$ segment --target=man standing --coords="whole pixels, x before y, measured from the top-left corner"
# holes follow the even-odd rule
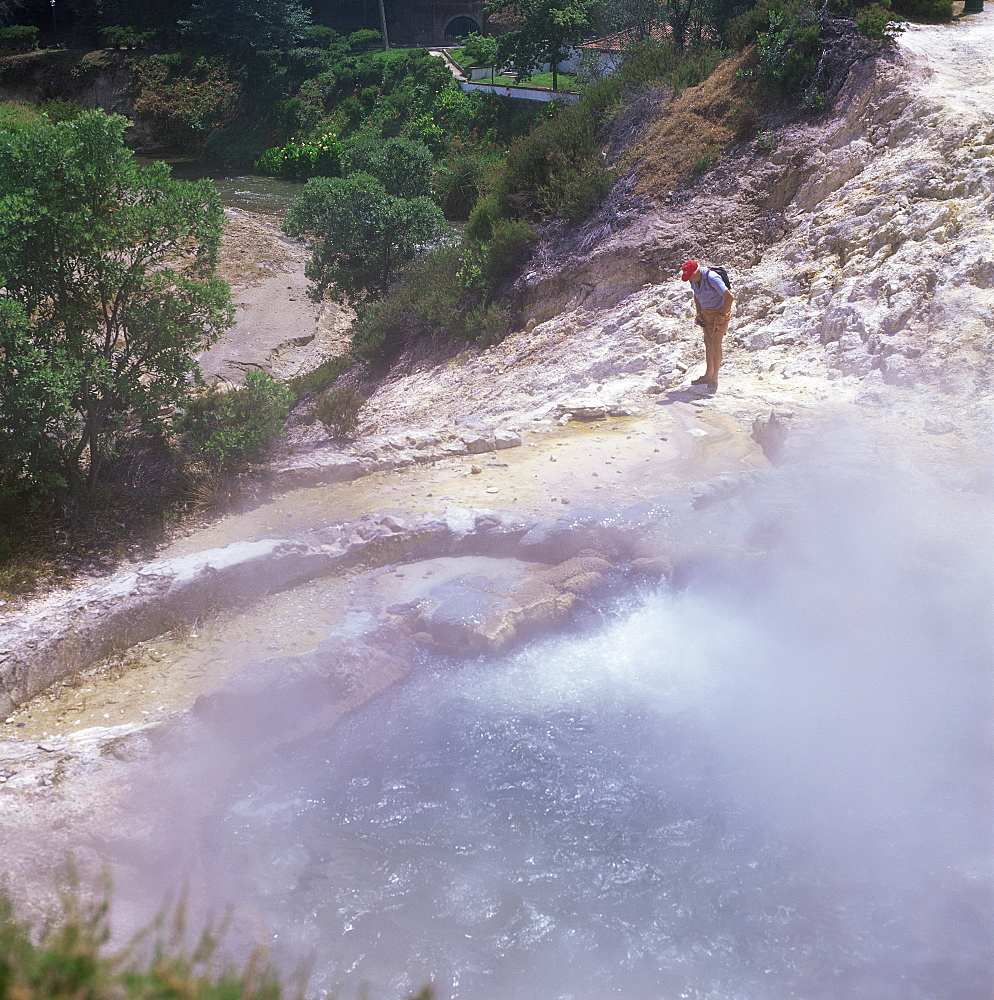
[[[690,282],[694,297],[697,324],[703,328],[706,366],[704,374],[692,381],[691,385],[706,385],[716,390],[718,374],[722,361],[722,340],[727,330],[733,297],[720,275],[712,268],[701,268],[696,260],[687,260],[681,270],[681,280]]]

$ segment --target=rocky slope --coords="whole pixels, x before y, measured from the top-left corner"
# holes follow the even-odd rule
[[[976,16],[942,27],[912,26],[900,37],[896,51],[856,63],[826,118],[765,133],[662,204],[616,196],[607,208],[617,215],[605,233],[602,219],[562,238],[537,259],[524,285],[525,328],[497,347],[437,370],[415,372],[380,389],[370,407],[366,430],[484,417],[501,423],[526,422],[570,409],[578,400],[649,407],[645,392],[661,374],[664,385],[677,387],[701,357],[685,287],[676,279],[679,266],[689,255],[728,266],[737,298],[719,394],[707,405],[741,416],[748,408],[859,400],[867,406],[914,409],[913,427],[968,420],[987,426],[991,402],[992,210],[992,46],[994,23]],[[600,237],[580,255],[566,245],[582,246],[591,231]]]

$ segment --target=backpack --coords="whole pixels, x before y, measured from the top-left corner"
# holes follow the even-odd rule
[[[728,290],[730,291],[732,286],[727,270],[723,267],[719,266],[712,266],[707,269],[714,272],[722,279],[722,280]]]

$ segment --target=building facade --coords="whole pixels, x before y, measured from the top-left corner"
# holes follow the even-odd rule
[[[429,2],[422,0],[386,0],[385,6],[390,44],[436,46],[456,44],[472,32],[483,32],[485,27],[484,2],[465,2],[461,0],[436,0]]]

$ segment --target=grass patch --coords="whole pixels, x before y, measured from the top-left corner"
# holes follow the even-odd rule
[[[0,534],[0,600],[11,601],[35,589],[40,580],[47,575],[48,563],[38,552],[22,552],[16,550],[9,536]]]
[[[517,86],[541,89],[552,89],[554,75],[550,72],[535,75],[527,80],[519,80],[515,77],[507,76],[496,76],[492,83],[503,86]],[[560,72],[558,76],[559,90],[571,90],[575,79],[573,75]],[[481,83],[489,83],[489,80],[482,80]]]
[[[356,359],[349,352],[325,360],[316,368],[311,371],[290,379],[289,388],[297,399],[310,394],[318,394],[323,392],[354,364]]]
[[[755,80],[739,76],[739,71],[751,65],[755,59],[755,50],[751,47],[724,62],[703,82],[686,90],[670,104],[669,108],[621,158],[616,168],[622,172],[633,168],[637,176],[636,191],[660,199],[683,181],[716,162],[725,148],[734,141],[748,138],[756,120],[754,108],[757,86]]]
[[[39,119],[39,109],[34,105],[25,102],[3,101],[0,104],[0,130],[14,129],[31,125]]]

